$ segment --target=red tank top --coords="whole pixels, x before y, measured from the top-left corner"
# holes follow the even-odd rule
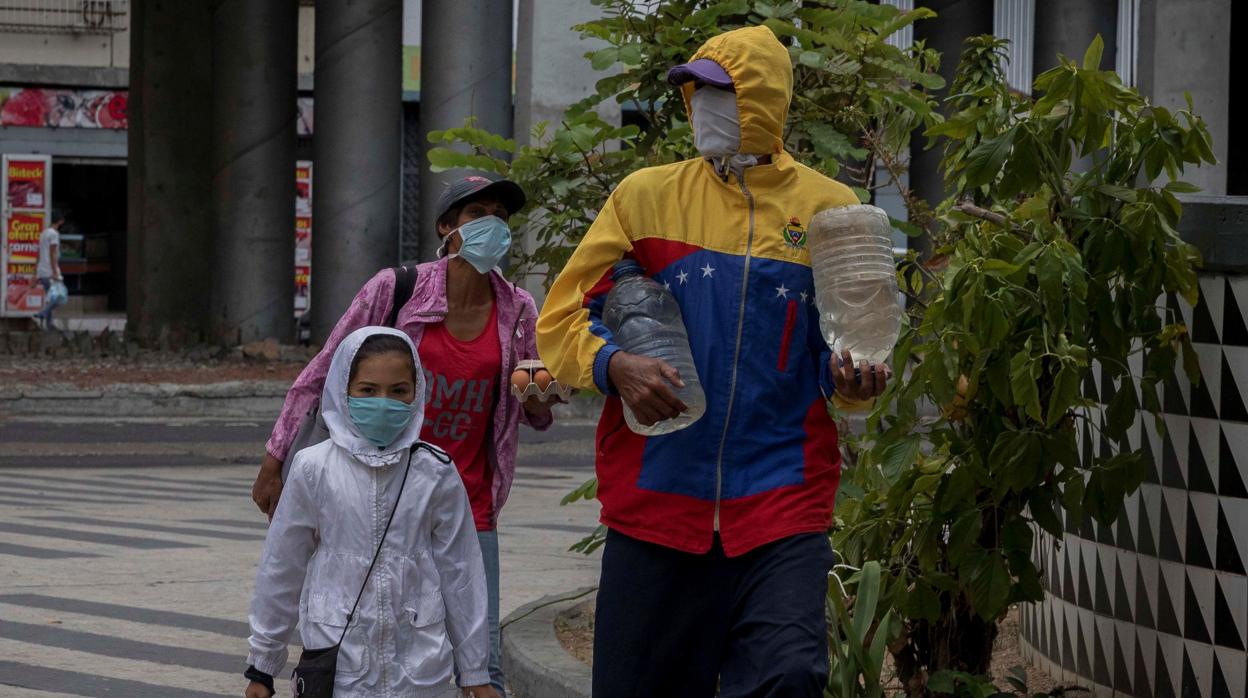
[[[491,430],[502,359],[495,304],[484,328],[478,337],[467,341],[454,338],[443,323],[429,325],[424,332],[418,351],[426,379],[425,421],[422,430],[422,439],[445,450],[454,460],[468,494],[477,531],[494,530],[493,494],[492,490],[493,474],[489,456]]]

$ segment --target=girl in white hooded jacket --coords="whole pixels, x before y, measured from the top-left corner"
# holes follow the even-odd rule
[[[444,453],[419,441],[426,387],[415,349],[406,334],[389,328],[365,327],[349,335],[335,351],[320,404],[331,438],[296,454],[286,486],[267,534],[250,613],[251,627],[247,698],[273,696],[273,678],[287,662],[287,644],[298,622],[303,648],[331,648],[342,635],[334,685],[337,698],[444,696],[455,665],[465,695],[493,698],[498,694],[489,685],[486,587],[483,565],[469,501],[454,464]],[[393,508],[394,516],[353,618],[347,622]]]

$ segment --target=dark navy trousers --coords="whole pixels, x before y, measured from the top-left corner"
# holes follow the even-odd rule
[[[709,554],[692,554],[637,540],[610,530],[605,544],[595,620],[593,698],[710,698],[717,693],[724,698],[822,698],[829,671],[825,610],[828,576],[834,558],[826,535],[814,533],[784,538],[734,558],[725,557],[718,535]]]

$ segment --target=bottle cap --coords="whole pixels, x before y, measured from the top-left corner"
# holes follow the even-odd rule
[[[618,281],[624,277],[643,274],[643,268],[636,260],[630,259],[623,259],[615,264],[613,268],[612,281]]]

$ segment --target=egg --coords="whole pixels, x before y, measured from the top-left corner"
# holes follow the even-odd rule
[[[539,369],[534,373],[533,382],[537,385],[539,390],[546,391],[553,380],[552,374],[548,371],[544,369]]]
[[[528,370],[526,369],[518,369],[511,374],[511,384],[519,391],[523,391],[530,383],[532,379]]]

